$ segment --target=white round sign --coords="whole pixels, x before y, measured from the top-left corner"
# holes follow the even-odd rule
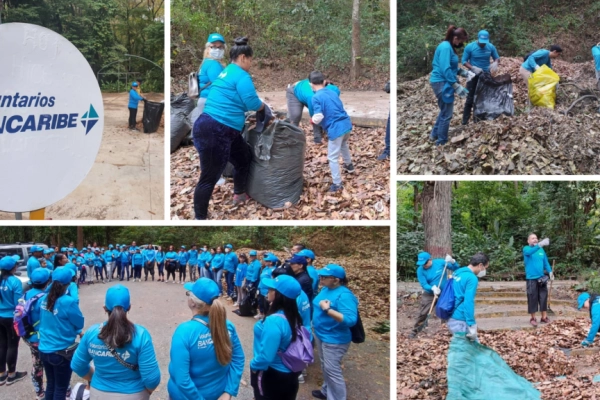
[[[36,25],[19,23],[0,24],[0,181],[4,189],[0,192],[0,210],[11,212],[25,212],[44,208],[64,198],[80,184],[92,168],[101,144],[104,122],[102,95],[95,76],[89,64],[76,47],[62,36],[48,29]]]

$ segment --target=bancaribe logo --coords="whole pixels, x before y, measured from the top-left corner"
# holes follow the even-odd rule
[[[86,129],[86,136],[92,128],[98,121],[99,117],[92,104],[90,104],[89,111],[85,113],[84,114],[81,119],[82,126],[83,125]]]

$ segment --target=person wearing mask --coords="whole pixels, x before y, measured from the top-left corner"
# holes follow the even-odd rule
[[[188,260],[189,256],[186,250],[185,246],[182,245],[178,254],[178,263],[179,279],[178,284],[184,284],[186,279],[186,272]]]
[[[236,271],[238,263],[238,257],[233,250],[233,246],[230,244],[225,245],[225,253],[223,267],[225,274],[227,289],[227,299],[233,298],[234,294],[234,275]]]
[[[208,37],[203,55],[203,59],[198,72],[198,89],[199,91],[198,106],[202,112],[206,103],[206,100],[210,92],[212,83],[216,81],[224,68],[222,62],[226,49],[225,39],[220,33],[211,33]]]
[[[245,287],[247,291],[252,288],[256,288],[257,286],[261,270],[261,264],[257,257],[257,251],[252,249],[249,253],[250,262],[247,268],[246,274],[244,279],[245,281],[244,287]]]
[[[235,283],[237,294],[237,301],[232,305],[237,306],[241,302],[244,296],[243,285],[244,280],[246,275],[248,264],[247,265],[248,260],[245,254],[240,254],[238,258],[238,263],[235,274]]]
[[[212,275],[210,272],[210,262],[212,259],[212,255],[207,245],[204,245],[200,253],[198,263],[199,261],[198,268],[200,277],[204,277],[212,279]]]
[[[65,400],[72,373],[70,362],[73,353],[77,345],[75,341],[77,336],[80,336],[84,325],[84,319],[77,301],[66,293],[72,278],[70,269],[63,267],[56,269],[52,274],[52,286],[48,294],[41,298],[39,334],[40,332],[39,347],[40,355],[43,362],[47,385],[45,396],[45,400]]]
[[[288,113],[288,117],[291,123],[298,126],[302,117],[304,107],[308,108],[310,118],[312,118],[314,114],[312,100],[314,93],[308,78],[287,86],[286,95]],[[315,144],[322,144],[322,129],[320,125],[311,123],[313,131],[313,138]],[[339,97],[341,93],[338,87],[325,79],[324,84],[326,88],[332,91]]]
[[[457,49],[462,47],[468,39],[468,34],[464,28],[458,28],[451,24],[446,32],[445,38],[436,48],[433,59],[433,69],[430,78],[430,83],[438,104],[440,111],[429,137],[430,141],[434,141],[437,146],[446,144],[448,140],[448,133],[451,119],[453,114],[454,102],[454,93],[463,98],[467,96],[468,90],[458,83],[457,75],[464,77],[468,77],[469,75],[466,70],[458,67],[459,58],[457,53]]]
[[[114,261],[115,259],[113,253],[113,245],[109,243],[108,250],[104,251],[103,255],[102,256],[105,262],[106,266],[106,279],[110,282],[111,282],[111,278],[115,264]]]
[[[529,94],[529,86],[528,81],[531,74],[538,70],[543,65],[545,65],[552,70],[552,65],[551,60],[559,57],[563,51],[561,47],[555,44],[550,47],[550,50],[540,49],[529,54],[525,59],[520,68],[519,72],[527,88],[528,92],[529,105],[531,108],[531,104]]]
[[[123,281],[125,278],[125,273],[126,271],[127,281],[129,281],[130,277],[131,253],[126,249],[126,246],[121,246],[120,258],[121,262],[121,267],[118,274],[119,276],[119,281]]]
[[[145,251],[144,256],[144,271],[145,281],[149,280],[148,279],[148,275],[150,274],[152,278],[152,281],[154,281],[154,266],[155,262],[156,252],[151,244],[150,244]]]
[[[198,262],[198,257],[199,253],[197,249],[197,245],[193,244],[188,252],[189,260],[188,258],[188,263],[190,282],[194,282],[197,280]]]
[[[20,338],[16,333],[13,327],[13,318],[15,309],[23,293],[21,281],[14,275],[16,271],[17,261],[21,258],[17,255],[12,256],[6,256],[0,259],[0,386],[5,385],[11,385],[23,379],[27,374],[27,372],[17,372],[16,367],[17,363],[19,342]]]
[[[314,298],[313,285],[312,279],[311,279],[306,270],[307,262],[306,258],[298,255],[294,255],[289,261],[293,275],[300,284],[302,289],[307,295],[310,302]]]
[[[301,372],[293,372],[283,363],[280,354],[285,352],[291,343],[297,339],[297,328],[302,327],[302,318],[299,313],[297,299],[302,291],[299,283],[292,277],[285,275],[281,275],[276,278],[267,278],[260,282],[268,288],[267,300],[270,305],[266,317],[254,325],[253,357],[250,363],[251,375],[251,385],[254,390],[254,396],[256,400],[295,400],[299,389],[298,378]]]
[[[165,258],[165,254],[161,246],[158,246],[155,256],[156,263],[158,268],[158,281],[160,282],[164,282],[164,272]]]
[[[41,246],[33,245],[29,250],[29,257],[27,261],[27,275],[30,277],[34,270],[41,267],[39,260],[43,255],[44,250]]]
[[[265,265],[260,274],[259,283],[258,287],[259,293],[258,297],[259,313],[253,318],[260,319],[264,318],[268,305],[266,300],[269,290],[268,286],[265,285],[265,280],[272,278],[272,272],[276,267],[279,261],[279,259],[273,254],[268,253],[264,258]]]
[[[52,261],[53,256],[54,258],[55,250],[52,248],[47,248],[49,249],[45,249],[43,253],[44,254],[43,256],[46,262],[46,265],[49,270],[53,270],[54,268],[54,264]]]
[[[594,294],[590,295],[589,293],[585,292],[580,294],[577,300],[578,304],[578,310],[581,310],[583,308],[589,310],[589,313],[591,321],[591,326],[588,333],[587,337],[582,341],[581,346],[586,347],[591,346],[600,328],[600,296]]]
[[[104,310],[108,315],[107,321],[90,327],[82,338],[71,362],[71,368],[78,375],[90,383],[90,399],[107,400],[147,400],[159,384],[161,379],[159,367],[150,333],[142,326],[131,322],[127,316],[131,308],[130,290],[118,283],[106,291]],[[93,360],[94,366],[89,365]]]
[[[472,257],[468,266],[460,268],[454,272],[453,279],[453,287],[455,298],[455,308],[447,325],[451,333],[466,333],[466,337],[471,340],[479,342],[477,329],[477,325],[475,319],[475,300],[479,278],[485,277],[489,263],[489,258],[482,252],[476,254]]]
[[[214,255],[211,261],[211,269],[214,279],[218,286],[220,292],[222,295],[222,284],[221,280],[223,272],[224,256],[221,246],[218,246]]]
[[[209,202],[216,184],[225,169],[228,161],[234,165],[234,193],[233,204],[238,205],[245,203],[250,197],[245,193],[251,158],[251,154],[249,146],[241,135],[245,122],[245,112],[250,111],[259,111],[264,109],[265,105],[259,98],[249,73],[252,64],[253,50],[248,44],[248,38],[235,38],[234,45],[229,52],[231,62],[211,85],[204,111],[196,121],[193,128],[194,143],[199,154],[201,174],[194,193],[194,210],[196,219],[207,219]]]
[[[466,85],[468,92],[463,113],[462,125],[467,125],[471,116],[477,84],[481,73],[486,72],[490,72],[490,58],[494,60],[493,69],[497,70],[499,62],[499,55],[494,45],[490,43],[489,36],[489,32],[485,30],[481,30],[478,34],[478,40],[467,45],[463,53],[462,62],[463,66],[472,71],[475,75]]]
[[[335,264],[329,264],[318,271],[321,282],[322,289],[313,301],[313,320],[314,336],[320,359],[323,376],[323,383],[320,390],[313,391],[311,396],[321,399],[333,399],[346,400],[346,385],[342,372],[342,360],[350,346],[352,336],[350,330],[358,321],[358,299],[347,286],[348,282],[344,268]]]
[[[109,282],[113,280],[114,278],[114,273],[116,272],[118,277],[121,266],[121,253],[120,248],[122,247],[118,244],[116,244],[112,251],[113,255],[114,265],[113,270],[110,277],[109,278]]]
[[[138,131],[140,130],[136,128],[137,113],[138,105],[139,101],[146,101],[146,99],[141,96],[136,89],[139,87],[138,82],[133,82],[129,94],[129,100],[128,104],[129,114],[129,130]]]
[[[425,321],[435,297],[440,295],[447,282],[447,272],[444,272],[444,268],[448,271],[455,271],[460,267],[451,256],[447,255],[444,259],[440,258],[433,259],[428,252],[421,252],[418,254],[417,269],[417,278],[423,290],[421,297],[419,314],[409,338],[415,338],[420,330],[424,328],[421,326]]]
[[[29,313],[29,321],[34,329],[32,336],[22,338],[26,340],[32,356],[32,363],[31,378],[36,396],[36,400],[40,400],[44,399],[44,375],[43,364],[40,357],[39,348],[39,332],[40,310],[41,299],[46,293],[46,288],[50,282],[50,270],[40,268],[35,271],[30,278],[31,289],[26,292],[24,298],[26,302],[30,300],[32,301],[31,307]]]
[[[166,283],[170,282],[169,281],[169,276],[172,275],[173,277],[173,283],[175,283],[175,272],[177,268],[178,258],[178,254],[174,250],[174,246],[170,244],[168,251],[165,256],[165,268],[167,272],[167,279]]]
[[[528,312],[531,316],[530,325],[537,326],[536,314],[538,310],[541,311],[541,323],[549,323],[550,321],[547,316],[547,303],[548,295],[547,280],[554,280],[554,275],[543,247],[548,246],[550,242],[548,238],[538,241],[536,234],[532,233],[528,236],[528,245],[523,247],[523,251],[526,279],[526,288],[528,304]],[[547,271],[549,276],[546,276],[544,271]]]
[[[134,281],[135,283],[136,279],[139,283],[141,280],[141,272],[144,265],[144,258],[142,254],[141,255],[141,250],[140,248],[136,248],[136,250],[132,257],[132,265]]]
[[[216,283],[208,278],[201,278],[193,283],[189,282],[184,285],[188,298],[187,303],[193,318],[179,325],[174,332],[171,344],[169,370],[170,377],[167,388],[171,400],[189,400],[193,399],[216,400],[229,400],[237,396],[245,362],[243,350],[234,325],[227,320],[226,309],[219,299],[220,292]]]
[[[313,296],[318,293],[319,281],[319,277],[316,269],[313,264],[316,257],[313,251],[308,249],[304,249],[299,252],[296,255],[303,257],[307,260],[306,270],[312,281]]]
[[[315,93],[312,99],[314,114],[311,120],[312,123],[320,125],[327,131],[328,139],[328,150],[327,155],[333,183],[328,192],[337,192],[343,190],[342,180],[339,163],[340,153],[344,162],[343,167],[345,172],[351,174],[355,172],[349,148],[349,140],[352,129],[352,122],[345,110],[342,102],[338,95],[330,90],[326,90],[324,76],[320,71],[314,71],[309,74],[309,79],[312,89]]]

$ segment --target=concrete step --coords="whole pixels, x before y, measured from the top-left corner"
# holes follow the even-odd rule
[[[528,315],[526,305],[478,305],[476,302],[475,319],[492,318],[521,317],[519,316],[527,317]],[[559,305],[552,305],[551,308],[555,312],[556,316],[564,318],[567,317],[571,318],[580,317],[585,317],[589,315],[587,312],[582,312],[578,311],[573,307],[567,307]]]
[[[504,304],[509,305],[527,305],[527,297],[498,297],[500,298],[488,297],[487,295],[484,297],[476,297],[476,304],[489,305],[500,305]],[[571,300],[551,300],[551,306],[555,305],[557,306],[559,305],[567,307],[574,307],[575,302]]]
[[[485,331],[495,331],[518,330],[532,330],[537,329],[529,323],[530,316],[517,316],[497,318],[476,319],[478,330]],[[566,318],[558,316],[553,316],[549,315],[550,322],[557,320],[574,319],[571,317]],[[545,324],[540,323],[540,318],[538,314],[537,320],[538,322],[538,327],[544,326]]]

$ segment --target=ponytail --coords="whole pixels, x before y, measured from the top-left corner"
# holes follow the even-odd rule
[[[231,362],[233,349],[227,326],[226,317],[226,309],[222,302],[216,299],[210,307],[209,314],[209,327],[218,362],[223,366],[227,365]]]
[[[447,30],[445,36],[444,41],[448,41],[451,45],[454,38],[454,37],[458,37],[460,40],[467,41],[468,39],[468,35],[467,31],[463,28],[458,28],[454,25],[450,25]],[[454,50],[455,54],[456,53],[456,49],[452,46]]]
[[[112,311],[108,311],[109,315],[108,322],[103,326],[98,336],[102,340],[110,345],[113,349],[120,348],[131,342],[135,333],[135,325],[128,320],[127,315],[127,311],[120,306],[115,306]]]
[[[63,284],[57,281],[53,281],[51,288],[47,296],[47,302],[46,307],[47,311],[52,312],[55,304],[58,298],[65,294],[68,285]]]

